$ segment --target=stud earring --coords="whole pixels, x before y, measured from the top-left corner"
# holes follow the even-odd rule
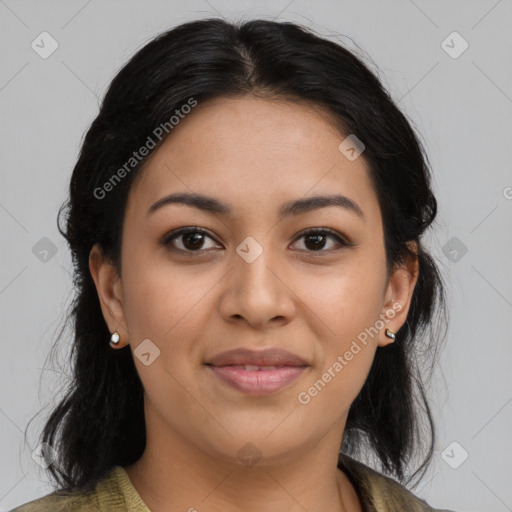
[[[116,331],[111,335],[110,344],[113,348],[117,347],[117,344],[118,346],[120,340],[120,336],[118,332]]]
[[[394,341],[396,337],[396,333],[386,328],[385,333],[386,336],[390,338]]]

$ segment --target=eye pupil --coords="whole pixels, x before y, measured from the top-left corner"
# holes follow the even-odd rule
[[[204,241],[203,240],[203,234],[198,232],[189,232],[182,235],[183,236],[183,240],[184,246],[188,249],[200,249]],[[191,248],[188,244],[190,240],[192,244]]]
[[[315,234],[311,234],[306,236],[306,241],[305,243],[306,247],[311,248],[309,245],[307,241],[312,239],[317,240],[313,242],[313,249],[319,249],[323,248],[325,244],[325,240],[326,236],[322,234],[316,233]],[[323,240],[319,242],[319,239],[323,239]]]

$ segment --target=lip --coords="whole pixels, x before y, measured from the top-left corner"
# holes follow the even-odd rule
[[[254,396],[266,395],[278,392],[288,387],[300,377],[309,366],[302,358],[285,350],[274,348],[261,351],[255,351],[248,349],[237,349],[224,352],[213,357],[206,365],[209,371],[233,388]],[[276,368],[261,368],[270,366]]]
[[[278,392],[288,387],[301,376],[307,367],[301,366],[285,366],[271,370],[247,370],[240,366],[206,366],[211,370],[213,374],[232,387],[249,395],[258,396],[266,395]]]
[[[232,365],[245,365],[268,366],[291,366],[296,367],[309,365],[303,359],[296,355],[283,349],[273,348],[258,351],[242,348],[240,348],[220,353],[212,357],[206,364],[218,367]]]

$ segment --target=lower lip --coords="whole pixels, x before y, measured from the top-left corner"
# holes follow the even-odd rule
[[[302,375],[306,367],[298,367],[290,366],[277,368],[273,370],[246,370],[237,366],[222,366],[218,367],[210,365],[206,365],[214,374],[232,387],[247,394],[256,395],[262,395],[271,394],[281,390],[288,386]]]

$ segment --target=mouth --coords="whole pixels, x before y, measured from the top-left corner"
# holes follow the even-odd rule
[[[258,396],[273,394],[290,387],[306,370],[309,366],[305,361],[296,355],[280,349],[268,349],[264,351],[255,351],[247,349],[239,349],[217,354],[205,365],[212,375],[228,386],[249,395]]]

